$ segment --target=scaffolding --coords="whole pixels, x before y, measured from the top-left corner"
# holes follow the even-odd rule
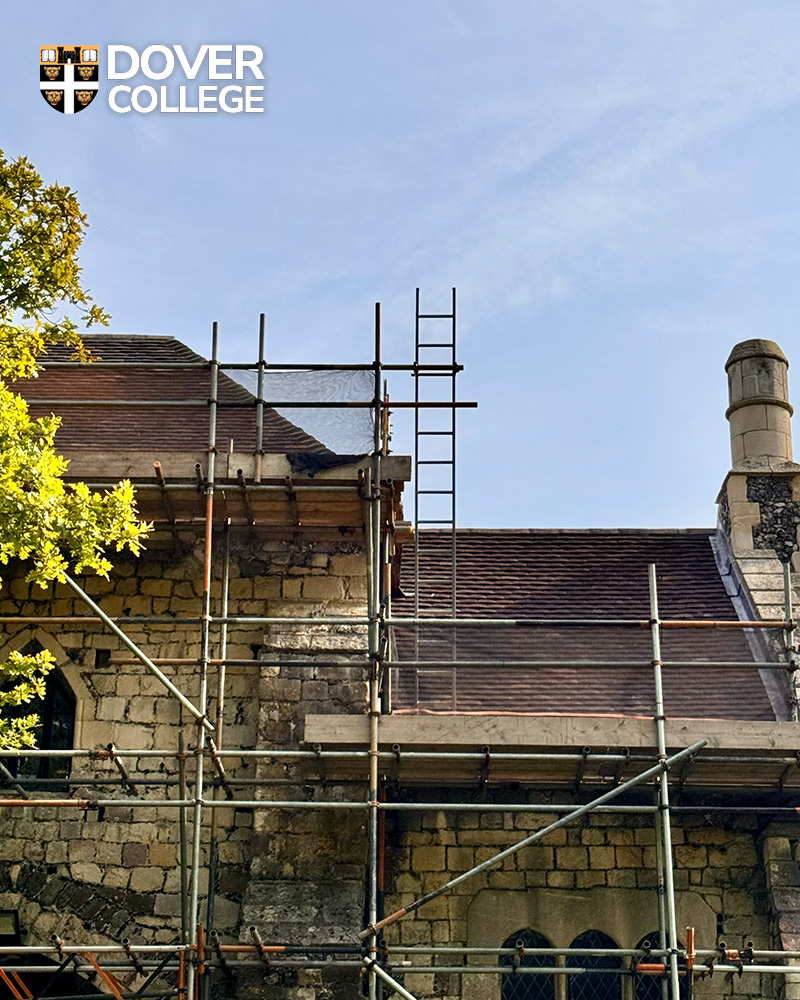
[[[762,630],[783,636],[789,660],[748,662],[748,668],[788,671],[794,689],[797,668],[790,582],[787,586],[784,620],[751,621],[667,620],[660,618],[656,566],[649,567],[649,618],[459,618],[456,596],[455,473],[456,410],[473,405],[456,398],[455,289],[449,314],[422,314],[417,289],[415,360],[407,365],[382,361],[380,305],[375,305],[375,360],[365,365],[273,364],[265,359],[265,321],[260,319],[258,361],[253,365],[220,363],[217,327],[214,323],[210,361],[157,367],[196,367],[209,371],[209,399],[158,401],[177,406],[208,407],[207,466],[194,483],[169,483],[156,462],[153,486],[163,504],[162,526],[169,531],[182,523],[180,498],[203,494],[203,591],[197,616],[109,616],[74,578],[65,581],[90,612],[85,616],[5,616],[2,625],[102,623],[131,655],[115,662],[141,664],[179,704],[190,720],[190,734],[180,733],[178,749],[139,750],[110,744],[104,749],[3,751],[5,757],[74,759],[115,768],[95,776],[22,779],[0,765],[4,809],[23,810],[38,806],[86,812],[112,807],[168,810],[180,823],[181,938],[171,943],[141,945],[125,940],[105,945],[69,942],[54,934],[51,944],[0,946],[0,981],[17,1000],[34,997],[24,980],[26,973],[58,974],[66,970],[89,976],[114,998],[208,997],[212,977],[242,970],[361,969],[370,1000],[380,998],[384,984],[399,996],[416,1000],[400,980],[409,972],[442,972],[465,976],[635,974],[659,977],[665,999],[680,1000],[681,981],[712,973],[782,974],[796,972],[800,952],[727,948],[695,949],[693,928],[679,944],[670,817],[694,811],[729,813],[729,805],[676,805],[670,801],[670,770],[679,766],[681,776],[707,759],[718,763],[763,764],[782,772],[797,765],[797,758],[771,753],[710,756],[704,739],[669,754],[663,693],[663,670],[693,663],[662,660],[661,641],[664,630],[705,628]],[[422,659],[418,632],[423,627],[472,628],[524,627],[534,629],[556,625],[649,629],[653,655],[649,661],[580,661],[581,669],[633,665],[652,672],[654,753],[584,751],[491,753],[494,763],[554,764],[584,776],[587,762],[614,765],[612,787],[583,804],[387,801],[381,787],[381,767],[400,759],[401,748],[382,749],[381,720],[392,708],[391,681],[397,670],[454,670],[460,667],[575,668],[568,660],[459,660],[455,641],[451,660]],[[659,939],[642,949],[507,948],[387,943],[382,932],[453,888],[590,812],[652,816],[656,830]],[[251,482],[238,472],[241,524],[257,531],[254,505],[273,494],[297,506],[306,492],[344,493],[362,508],[366,561],[366,613],[353,615],[276,616],[228,614],[232,523],[229,508],[217,511],[219,372],[239,369],[257,372],[255,464]],[[352,944],[311,941],[264,941],[257,926],[250,926],[248,941],[223,942],[214,925],[214,869],[218,862],[218,811],[232,806],[246,809],[352,811],[367,818],[366,926],[353,927]],[[368,744],[357,750],[226,747],[225,743],[226,668],[240,666],[339,669],[344,665],[361,667],[367,677]],[[385,814],[416,810],[557,814],[557,819],[392,913],[382,913]],[[423,614],[416,593],[413,617],[393,616],[391,579],[395,486],[385,475],[389,411],[413,409],[415,417],[415,571],[419,583],[420,497],[427,494],[419,473],[425,462],[445,464],[452,478],[444,493],[451,505],[446,527],[452,532],[452,603],[445,613]],[[351,486],[266,481],[264,422],[266,409],[316,406],[364,407],[372,413],[373,445],[368,465]],[[267,656],[255,661],[227,656],[229,627],[363,627],[367,649],[331,659]],[[243,760],[314,764],[323,776],[302,778],[323,791],[338,779],[324,779],[324,765],[348,764],[367,795],[347,798],[263,799],[247,790],[270,784],[296,785],[295,779],[232,778],[225,766]],[[264,375],[268,371],[370,371],[374,377],[372,400],[360,402],[270,400],[264,397]],[[196,626],[201,641],[198,658],[151,657],[127,633],[132,626]],[[421,459],[420,438],[430,433],[418,417],[426,408],[446,411],[452,454],[444,459]],[[421,342],[420,320],[441,318],[451,324],[450,357],[439,364],[420,361]],[[487,761],[487,747],[469,751],[402,751],[402,759],[479,767]],[[389,372],[409,372],[415,380],[414,400],[390,402],[383,378]],[[190,698],[161,668],[168,666],[197,667],[198,697]],[[211,593],[215,530],[222,538],[220,612],[213,614]],[[448,400],[427,401],[420,397],[420,377],[443,377],[451,388]],[[626,969],[557,964],[556,958],[598,956],[629,960]],[[398,659],[392,632],[402,628],[415,630],[415,660]],[[735,804],[734,811],[796,816],[794,805]],[[129,771],[129,763],[143,761],[172,764],[166,777]],[[210,813],[207,899],[202,899],[204,821]],[[655,792],[653,803],[615,801],[637,786]],[[26,963],[26,956],[53,955],[57,966]],[[553,960],[548,965],[524,965],[526,954]],[[125,990],[118,976],[140,980],[136,990]],[[97,786],[115,789],[109,796],[85,794]],[[99,366],[122,367],[131,362],[98,362]],[[67,796],[47,791],[53,785],[69,790]],[[211,695],[212,668],[216,668],[216,693]]]

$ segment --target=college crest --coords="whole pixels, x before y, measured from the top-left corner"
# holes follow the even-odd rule
[[[77,113],[92,103],[98,92],[99,84],[98,46],[40,46],[40,90],[46,102],[57,111],[67,114]]]

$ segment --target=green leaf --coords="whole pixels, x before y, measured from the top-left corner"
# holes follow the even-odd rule
[[[55,415],[32,420],[26,402],[1,380],[36,377],[39,357],[55,344],[70,346],[74,358],[87,362],[94,360],[78,335],[78,326],[107,325],[109,317],[82,285],[78,253],[88,222],[70,188],[44,182],[26,158],[8,160],[0,150],[0,567],[20,559],[27,565],[27,579],[43,587],[69,572],[107,575],[112,566],[106,553],[126,549],[138,555],[149,526],[138,519],[133,488],[126,480],[104,493],[91,493],[83,483],[68,485],[62,480],[68,464],[55,450],[54,439],[61,420]],[[31,657],[12,652],[5,664],[0,664],[0,750],[35,746],[33,732],[38,720],[34,713],[23,718],[4,718],[1,709],[26,703],[43,695],[45,674],[53,667],[53,657],[46,651]],[[76,316],[55,316],[71,309]]]

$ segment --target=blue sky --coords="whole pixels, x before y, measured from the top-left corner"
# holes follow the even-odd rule
[[[87,285],[113,316],[112,331],[172,334],[207,354],[211,321],[219,321],[227,360],[254,359],[258,312],[268,313],[269,355],[275,361],[370,361],[373,302],[383,302],[386,360],[409,360],[413,349],[413,295],[419,284],[425,307],[438,311],[458,287],[462,397],[480,404],[459,417],[459,522],[466,526],[700,526],[713,524],[715,495],[729,464],[724,362],[734,342],[752,337],[774,338],[800,370],[798,239],[800,228],[800,4],[735,0],[562,0],[393,0],[261,0],[64,4],[43,0],[6,11],[0,85],[0,149],[30,158],[45,177],[74,187],[92,224],[81,255]],[[37,93],[38,46],[73,41],[108,45],[255,43],[266,51],[265,115],[114,115],[102,99],[76,117],[57,115]],[[410,377],[392,382],[394,398],[410,398]],[[407,448],[409,438],[398,422],[395,444]]]

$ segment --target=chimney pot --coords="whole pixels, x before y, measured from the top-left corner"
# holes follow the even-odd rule
[[[750,469],[771,467],[778,463],[792,463],[792,453],[790,417],[793,411],[788,399],[787,359],[777,344],[769,340],[753,339],[737,344],[733,349],[725,365],[728,376],[729,392],[729,406],[726,413],[730,426],[732,463],[734,467],[744,465]]]

